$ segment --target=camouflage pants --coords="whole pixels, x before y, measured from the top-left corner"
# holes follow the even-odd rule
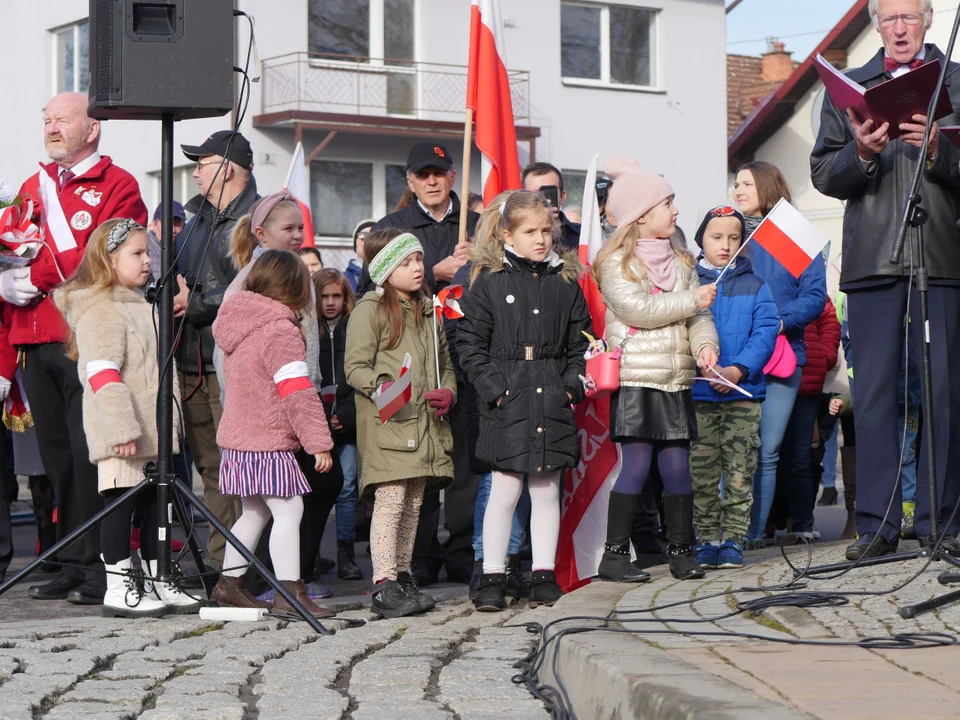
[[[696,402],[696,411],[700,440],[691,444],[690,463],[694,494],[694,525],[702,542],[733,538],[738,544],[746,533],[750,521],[753,479],[758,463],[761,405],[757,402]],[[723,490],[721,494],[721,477],[723,482]]]

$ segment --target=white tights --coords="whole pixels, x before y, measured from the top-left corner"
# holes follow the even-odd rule
[[[300,524],[303,513],[303,501],[301,496],[285,497],[253,495],[241,498],[242,514],[230,530],[251,553],[255,552],[261,535],[271,516],[275,519],[270,535],[269,550],[274,572],[279,581],[295,581],[300,579]],[[223,571],[224,576],[237,577],[246,574],[247,566],[239,552],[227,542],[223,564],[223,568],[238,568]]]
[[[506,568],[506,557],[515,509],[523,488],[524,475],[494,471],[492,475],[491,492],[484,516],[483,535],[484,560],[483,567],[484,574],[504,573]],[[533,560],[533,570],[554,570],[560,523],[559,480],[560,472],[527,476],[531,503],[531,541]]]

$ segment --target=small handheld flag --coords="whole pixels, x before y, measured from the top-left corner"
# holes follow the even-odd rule
[[[460,284],[453,286],[448,286],[440,291],[437,296],[434,296],[434,308],[438,321],[444,318],[453,320],[463,318],[464,316],[458,301],[463,296],[463,288]]]
[[[382,424],[386,423],[396,412],[410,401],[412,397],[412,377],[410,373],[411,357],[408,352],[404,358],[403,364],[398,379],[394,382],[385,383],[378,389],[373,398],[376,404]]]
[[[321,400],[326,403],[334,403],[336,400],[337,385],[327,385],[320,389]]]

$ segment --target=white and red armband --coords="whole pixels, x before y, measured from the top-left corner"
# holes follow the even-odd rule
[[[98,392],[107,385],[113,383],[123,383],[118,364],[112,361],[98,360],[85,363],[87,379],[94,393]]]
[[[283,366],[275,373],[273,378],[279,392],[281,398],[285,398],[293,393],[303,390],[313,390],[313,386],[308,374],[307,362],[302,361],[298,361],[289,363]]]

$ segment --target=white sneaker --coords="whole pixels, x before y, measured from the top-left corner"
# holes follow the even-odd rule
[[[114,566],[105,564],[107,588],[101,613],[103,617],[122,617],[131,618],[158,617],[166,613],[165,604],[145,590],[141,572],[133,570],[131,559],[129,557]]]
[[[167,612],[178,614],[189,614],[198,613],[201,607],[200,600],[186,593],[176,581],[167,583],[155,582],[148,579],[145,584],[150,597],[159,600],[167,608]],[[141,554],[141,562],[146,569],[147,576],[152,578],[157,576],[158,560],[143,560]]]

